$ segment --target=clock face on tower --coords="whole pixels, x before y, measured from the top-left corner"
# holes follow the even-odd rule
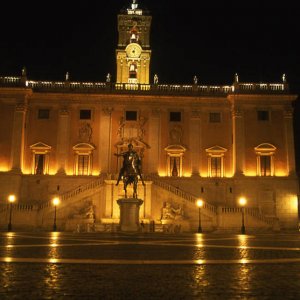
[[[129,58],[136,58],[140,57],[142,49],[140,45],[136,43],[132,43],[128,45],[127,44],[126,50],[125,48],[126,53]]]

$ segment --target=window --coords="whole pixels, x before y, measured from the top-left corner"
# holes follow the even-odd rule
[[[35,154],[34,157],[34,174],[35,174],[39,175],[44,174],[45,168],[45,154]]]
[[[126,121],[137,121],[137,111],[126,111],[125,115],[126,119]]]
[[[92,145],[87,143],[81,143],[79,144],[78,144],[73,147],[73,150],[75,153],[74,175],[91,175],[92,173],[92,162],[93,150],[96,148]]]
[[[183,173],[183,159],[184,153],[187,149],[182,146],[178,145],[170,145],[164,149],[167,153],[167,176],[177,177],[181,177]]]
[[[78,174],[76,175],[89,175],[89,155],[78,155]]]
[[[212,123],[220,123],[221,121],[221,114],[218,112],[212,112],[214,113],[209,113],[209,122]]]
[[[255,152],[257,156],[257,176],[274,176],[274,156],[276,151],[276,147],[274,145],[267,143],[263,143],[254,148]]]
[[[43,175],[48,174],[49,166],[49,155],[52,147],[41,142],[38,142],[38,143],[31,145],[30,148],[32,152],[32,169],[31,173],[37,175]]]
[[[267,111],[263,110],[265,111],[257,111],[257,120],[260,121],[269,121],[269,111]]]
[[[222,157],[213,157],[213,155],[210,159],[211,167],[211,171],[210,173],[211,177],[222,177]]]
[[[263,155],[265,156],[260,156],[260,176],[271,176],[271,156],[267,155]]]
[[[91,110],[80,110],[80,119],[83,120],[90,120],[91,118]]]
[[[173,122],[181,122],[181,112],[170,112],[170,121]]]
[[[129,78],[135,78],[133,79],[137,78],[137,68],[136,64],[132,63],[130,66],[129,71]]]
[[[50,115],[50,110],[48,109],[39,109],[38,112],[38,119],[49,119]]]
[[[169,165],[170,171],[170,175],[173,177],[178,177],[179,175],[178,169],[180,166],[180,157],[171,156],[170,159],[170,167]]]
[[[206,151],[208,155],[208,177],[223,177],[224,175],[224,160],[225,152],[228,150],[220,146],[215,146],[210,148],[206,149]]]

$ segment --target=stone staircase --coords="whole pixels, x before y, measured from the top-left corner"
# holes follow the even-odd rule
[[[91,195],[95,193],[95,191],[102,187],[106,178],[106,175],[101,175],[100,177],[84,185],[79,186],[61,195],[60,196],[60,204],[58,208],[61,209],[82,199]],[[50,207],[53,209],[52,199],[39,206],[39,210],[44,210]]]
[[[172,185],[161,180],[158,176],[152,175],[147,175],[145,178],[152,181],[154,185],[158,186],[171,193],[185,200],[191,205],[195,207],[196,207],[196,202],[198,198],[195,196]],[[217,214],[217,207],[213,205],[206,202],[204,202],[204,204],[202,208],[207,215],[212,216],[216,216]]]
[[[66,217],[72,207],[82,205],[88,199],[93,196],[103,188],[106,179],[113,179],[105,174],[104,174],[96,179],[75,188],[65,193],[60,195],[60,204],[57,208],[60,212],[66,212],[62,214]],[[227,228],[238,228],[238,225],[241,218],[241,208],[237,207],[215,206],[205,201],[201,211],[204,220],[211,229],[216,228],[226,228],[226,224],[229,224],[231,219],[236,219],[236,225]],[[172,184],[172,181],[166,180],[156,175],[147,175],[143,177],[145,181],[152,181],[154,188],[162,189],[183,203],[189,212],[195,222],[197,222],[198,212],[198,208],[196,204],[198,197]],[[13,205],[13,211],[15,215],[25,215],[28,221],[31,218],[37,218],[39,224],[43,223],[42,218],[52,220],[54,207],[50,200],[40,205],[22,204],[17,203]],[[253,228],[262,228],[275,229],[279,230],[278,219],[275,217],[268,217],[262,214],[258,208],[252,207],[245,207],[244,210],[246,218]],[[0,207],[0,218],[4,221],[0,223],[6,224],[9,210],[9,204],[2,204]]]
[[[202,209],[202,214],[207,216],[212,219],[212,223],[220,226],[219,222],[220,218],[232,217],[239,220],[242,212],[242,207],[236,207],[216,206],[211,204],[205,201]],[[147,180],[151,180],[155,186],[159,187],[184,200],[190,204],[188,208],[197,212],[198,208],[196,204],[198,197],[180,189],[179,187],[176,187],[169,182],[171,181],[166,182],[156,175],[148,175],[144,177]],[[254,222],[258,226],[275,230],[279,230],[278,218],[274,217],[267,217],[260,212],[258,208],[254,207],[245,207],[244,212],[253,225]]]

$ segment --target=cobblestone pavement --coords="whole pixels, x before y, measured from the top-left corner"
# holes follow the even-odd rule
[[[300,234],[270,234],[252,235],[206,234],[173,235],[161,234],[135,234],[65,233],[1,232],[0,237],[0,299],[114,299],[274,299],[300,299]]]

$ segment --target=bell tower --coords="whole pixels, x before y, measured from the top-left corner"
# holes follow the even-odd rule
[[[132,0],[131,7],[121,11],[118,17],[118,45],[116,51],[117,73],[117,83],[149,84],[150,62],[151,55],[150,44],[150,31],[152,18],[147,11],[140,9],[137,0]]]

